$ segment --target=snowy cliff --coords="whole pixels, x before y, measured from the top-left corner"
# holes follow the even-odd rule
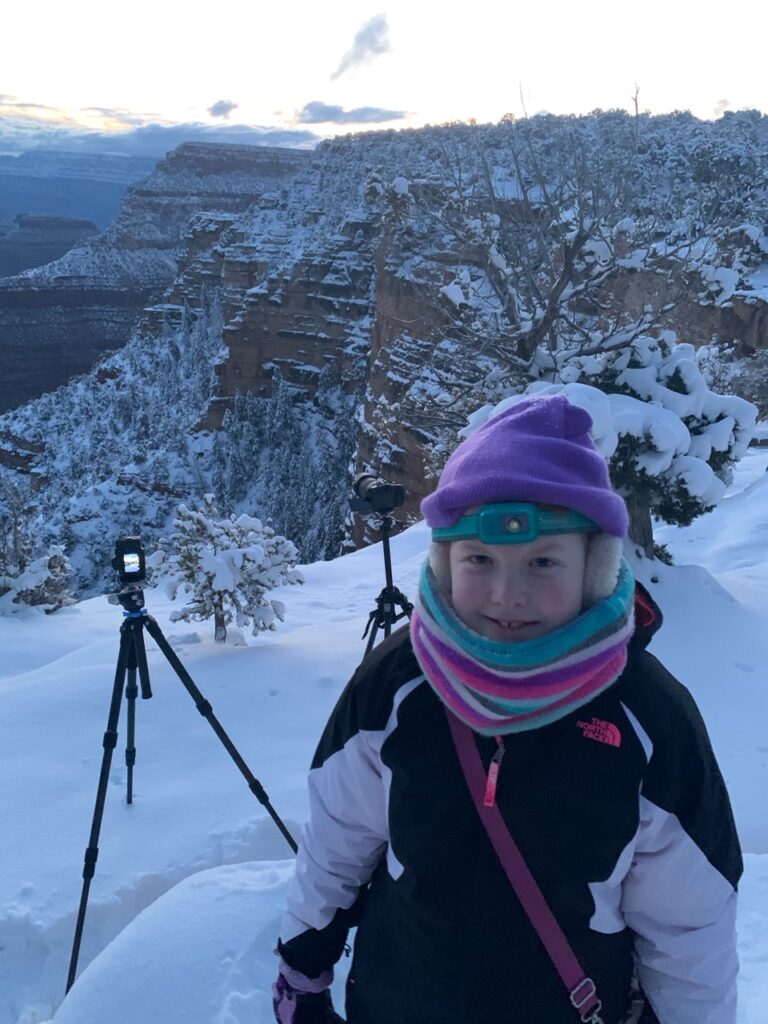
[[[52,389],[92,367],[103,353],[126,343],[142,309],[163,293],[176,274],[181,238],[191,215],[202,210],[241,212],[282,179],[291,177],[307,157],[303,152],[252,147],[197,144],[183,144],[160,163],[149,177],[129,188],[115,221],[105,233],[76,246],[56,261],[0,281],[0,409],[11,408]]]

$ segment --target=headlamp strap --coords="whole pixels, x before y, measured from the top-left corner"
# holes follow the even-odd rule
[[[432,540],[438,542],[477,539],[486,544],[505,544],[528,543],[535,540],[540,536],[578,532],[599,532],[599,527],[593,520],[575,510],[543,508],[531,502],[509,502],[484,505],[475,511],[463,516],[452,526],[432,529]]]

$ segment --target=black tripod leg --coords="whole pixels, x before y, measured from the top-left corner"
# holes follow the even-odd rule
[[[126,688],[128,711],[127,743],[125,756],[127,769],[127,803],[132,805],[133,795],[133,769],[136,759],[135,734],[135,705],[138,689],[136,682],[136,669],[140,676],[142,699],[152,698],[141,620],[129,620],[128,627],[132,642],[129,648],[127,667],[128,681]]]
[[[67,993],[74,983],[75,979],[90,886],[98,856],[98,843],[103,813],[112,755],[117,743],[117,728],[130,647],[132,642],[130,634],[124,625],[121,629],[120,645],[107,726],[103,739],[103,754],[96,799],[88,847],[85,852],[83,872],[83,885],[77,919],[66,989]]]
[[[165,638],[156,620],[151,615],[146,615],[143,620],[144,625],[160,648],[171,666],[194,701],[199,713],[205,717],[246,780],[251,790],[270,815],[275,824],[295,854],[298,849],[297,844],[272,806],[267,794],[260,782],[254,776],[213,712],[211,704],[205,699]]]
[[[127,707],[127,734],[125,756],[125,761],[127,769],[127,779],[126,802],[132,805],[133,795],[133,769],[136,760],[135,729],[136,699],[138,695],[137,676],[137,665],[134,638],[136,634],[130,634],[127,661],[127,681],[125,692]]]
[[[152,699],[152,694],[142,628],[144,616],[136,626],[134,633],[134,648],[138,667],[142,699]]]
[[[375,644],[376,635],[381,624],[381,611],[379,602],[377,600],[377,606],[374,610],[370,612],[367,624],[363,634],[363,638],[368,637],[365,652],[366,656],[370,652]]]

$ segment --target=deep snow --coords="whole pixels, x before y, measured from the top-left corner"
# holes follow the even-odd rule
[[[54,1017],[60,1024],[270,1024],[269,990],[276,966],[272,952],[292,863],[289,849],[148,635],[147,643],[154,698],[138,704],[135,803],[125,805],[125,711],[113,763],[77,983],[62,1003],[118,646],[121,611],[99,597],[48,617],[29,611],[0,619],[0,746],[3,769],[0,778],[0,1024],[36,1024]],[[717,509],[685,530],[659,526],[656,538],[668,545],[679,565],[635,564],[664,611],[666,621],[652,648],[697,696],[730,789],[746,856],[739,925],[742,964],[739,1024],[763,1024],[768,997],[768,697],[764,666],[768,658],[768,451],[752,449],[738,469],[734,486]],[[334,701],[364,650],[361,634],[384,577],[380,547],[304,568],[305,586],[285,588],[286,623],[244,646],[214,644],[212,623],[193,629],[169,623],[173,606],[160,590],[147,590],[147,604],[294,835],[306,812],[305,775],[315,742]],[[428,536],[420,524],[393,540],[394,580],[407,594],[414,591]]]

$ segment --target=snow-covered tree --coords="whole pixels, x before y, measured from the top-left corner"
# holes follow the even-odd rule
[[[1,582],[8,577],[15,577],[25,569],[31,557],[34,545],[31,524],[34,508],[33,498],[29,480],[22,477],[13,478],[9,475],[0,477],[0,591],[9,588]]]
[[[70,593],[69,585],[72,574],[72,568],[61,545],[52,545],[46,554],[29,562],[25,569],[13,578],[3,576],[0,609],[9,610],[10,604],[34,606],[40,607],[48,614],[75,603],[75,597]]]
[[[296,566],[298,553],[292,542],[277,534],[258,519],[244,514],[235,517],[222,515],[211,494],[205,494],[200,511],[180,504],[174,524],[174,532],[163,546],[168,555],[161,568],[170,574],[169,593],[172,599],[183,584],[186,589],[187,604],[172,613],[171,620],[202,621],[213,617],[216,640],[225,641],[227,625],[234,622],[238,627],[251,626],[254,635],[263,630],[276,628],[277,622],[284,620],[285,608],[281,601],[265,597],[267,592],[283,584],[299,584],[304,581]]]
[[[304,563],[337,555],[342,541],[349,491],[349,464],[355,448],[355,419],[356,395],[344,392],[337,364],[330,363],[322,368],[313,400],[290,385],[276,367],[273,377],[273,390],[270,398],[238,395],[224,417],[223,425],[212,441],[212,486],[220,506],[229,511],[244,508],[267,511],[276,531],[294,538]]]
[[[688,344],[677,344],[673,332],[663,332],[660,338],[642,336],[624,348],[571,359],[560,369],[560,379],[568,384],[592,385],[608,395],[617,443],[610,462],[613,485],[625,496],[631,517],[631,536],[648,554],[652,554],[652,515],[674,525],[686,525],[717,504],[731,480],[733,467],[744,454],[755,428],[756,408],[738,396],[718,394],[710,390],[698,362],[695,348]],[[531,389],[547,390],[546,384]]]
[[[674,525],[686,525],[715,506],[731,481],[732,469],[745,453],[755,427],[756,409],[748,402],[734,395],[719,395],[709,389],[697,363],[693,345],[675,345],[671,335],[661,339],[639,338],[627,349],[569,362],[562,374],[567,383],[533,382],[522,395],[510,396],[497,405],[480,408],[471,418],[465,433],[470,433],[498,411],[533,394],[564,393],[575,404],[587,409],[593,420],[593,440],[608,461],[612,483],[626,501],[630,515],[630,536],[649,558],[653,555],[652,516]]]
[[[672,265],[686,262],[691,247],[688,239],[656,245],[660,227],[657,213],[638,210],[639,188],[633,171],[636,160],[634,134],[629,121],[622,122],[613,138],[606,134],[599,145],[590,121],[530,119],[491,129],[467,126],[466,134],[446,138],[433,168],[442,181],[410,190],[415,209],[414,221],[398,241],[407,250],[414,231],[433,236],[432,248],[447,250],[454,259],[441,258],[418,284],[424,294],[432,294],[445,320],[445,335],[460,342],[468,353],[493,357],[503,372],[524,368],[534,376],[550,368],[558,353],[626,344],[652,326],[669,297],[666,286]],[[640,271],[657,277],[660,301],[639,313],[608,298],[617,280]],[[467,389],[448,380],[447,388],[461,402]]]
[[[221,430],[217,431],[212,441],[211,458],[212,469],[211,473],[213,490],[220,505],[229,508],[249,499],[251,493],[263,470],[265,433],[265,426],[268,402],[250,393],[246,395],[236,394],[230,409],[225,413]]]

